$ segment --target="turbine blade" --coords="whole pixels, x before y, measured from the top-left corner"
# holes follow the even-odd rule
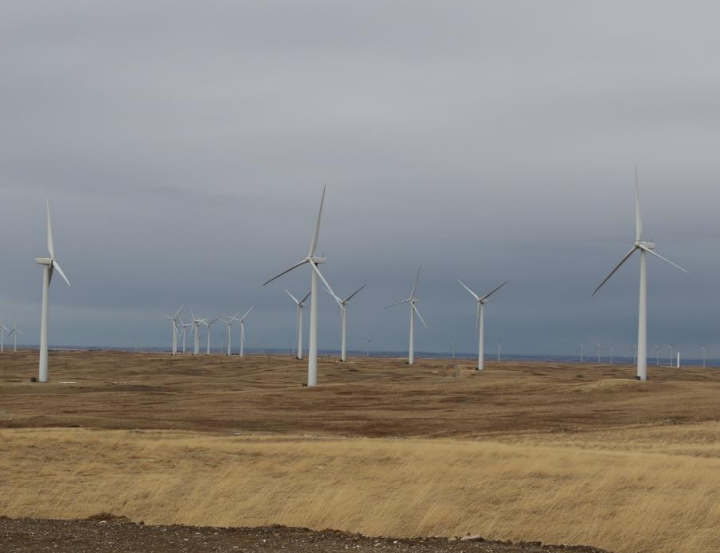
[[[294,303],[298,304],[300,303],[297,298],[286,289],[284,289],[288,295],[296,302]]]
[[[409,298],[405,300],[399,301],[391,305],[384,307],[384,309],[388,309],[392,307],[410,302]]]
[[[417,276],[410,295],[409,299],[413,299],[414,297],[415,292],[417,288],[419,281],[422,267],[420,266],[418,271]]]
[[[303,265],[308,262],[308,259],[304,259],[304,260],[294,265],[293,266],[274,277],[265,282],[263,285],[264,286],[297,268]]]
[[[336,295],[327,281],[319,270],[316,264],[311,260],[309,262],[312,268],[316,273],[333,296],[337,297]]]
[[[411,303],[412,307],[412,308],[419,318],[421,322],[427,331],[428,328],[414,303]]]
[[[478,301],[480,301],[480,299],[475,292],[474,292],[461,281],[458,279],[456,279],[458,283],[460,283],[474,298]]]
[[[641,212],[640,207],[640,201],[639,184],[637,166],[635,166],[636,195],[636,241],[641,241],[642,237],[643,228]]]
[[[177,311],[174,316],[173,318],[177,318],[178,317],[185,306],[183,304]]]
[[[326,287],[324,287],[325,291],[330,295],[331,295],[338,305],[342,308],[343,308],[343,302],[339,297],[335,296],[335,295],[331,290]]]
[[[312,257],[315,253],[319,237],[319,233],[321,221],[322,212],[323,208],[326,186],[324,186],[321,198],[320,206],[316,222],[316,224],[309,251],[308,257]]]
[[[352,294],[344,300],[344,304],[348,302],[363,289],[367,286],[365,285],[362,286]]]
[[[49,197],[46,197],[46,203],[47,225],[47,245],[50,258],[54,260],[55,256],[54,244],[52,227],[49,201]]]
[[[241,317],[240,321],[243,322],[247,317],[253,309],[254,307],[255,306],[251,306],[251,308]]]
[[[686,270],[682,267],[678,265],[666,258],[662,256],[654,251],[642,246],[640,246],[641,249],[657,257],[673,266],[686,273],[689,274],[689,271]]]
[[[638,248],[637,246],[634,246],[623,258],[620,262],[606,278],[602,282],[593,293],[592,296],[595,296],[597,293],[610,279],[620,268],[632,255]]]
[[[301,305],[310,297],[312,292],[308,292],[308,293],[300,302]]]
[[[53,268],[57,270],[62,277],[64,279],[68,286],[70,286],[70,283],[59,264],[55,261],[53,261],[52,264]]]
[[[219,317],[218,317],[207,323],[206,322],[207,326],[210,326],[216,322],[221,318]]]
[[[193,322],[197,320],[192,309],[190,308],[189,308]]]
[[[509,283],[509,281],[506,281],[506,282],[499,286],[488,294],[482,298],[482,300],[486,300],[498,291]]]

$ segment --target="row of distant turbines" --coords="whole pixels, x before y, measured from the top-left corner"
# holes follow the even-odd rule
[[[193,335],[193,355],[199,355],[201,348],[201,326],[207,327],[206,338],[206,355],[211,355],[211,331],[212,327],[216,322],[221,321],[227,325],[227,355],[232,355],[232,327],[234,322],[240,323],[240,356],[244,358],[245,343],[246,339],[245,324],[248,317],[254,306],[247,310],[243,316],[239,318],[239,312],[234,315],[225,317],[218,317],[209,321],[205,318],[201,319],[195,316],[194,312],[190,309],[191,318],[189,323],[185,323],[182,318],[181,314],[184,308],[183,304],[174,315],[164,315],[164,317],[170,320],[172,324],[172,354],[176,355],[178,352],[180,339],[182,342],[182,353],[186,353],[186,340],[189,327]]]
[[[310,318],[308,360],[308,386],[317,386],[317,317],[318,280],[322,281],[327,292],[331,294],[342,310],[342,333],[341,356],[345,361],[346,349],[346,313],[348,301],[363,288],[361,288],[343,300],[337,296],[318,267],[327,260],[316,255],[326,188],[324,187],[308,253],[299,262],[265,282],[264,286],[302,266],[309,265],[311,276],[310,294],[299,300],[291,295],[298,307],[298,356],[302,357],[302,310],[306,300],[310,299]],[[637,170],[635,172],[636,196],[636,232],[635,241],[631,249],[594,292],[593,297],[636,252],[640,252],[640,284],[637,351],[637,380],[647,381],[647,256],[652,255],[687,273],[685,269],[658,254],[653,243],[644,241]],[[49,288],[55,271],[70,285],[68,280],[56,259],[54,247],[49,202],[47,202],[47,244],[49,257],[35,259],[44,268],[39,371],[39,382],[46,382],[48,377],[48,346],[47,336]],[[503,284],[481,297],[463,283],[458,281],[476,300],[476,327],[478,339],[478,370],[484,370],[484,305],[490,297],[507,284]],[[387,307],[408,304],[410,309],[410,323],[408,363],[414,364],[414,333],[416,316],[426,329],[427,327],[416,305],[418,301],[416,296],[421,270],[419,269],[409,297]],[[199,355],[200,343],[200,326],[205,324],[209,328],[216,320],[197,319],[192,313],[192,326],[194,334],[194,353]],[[180,314],[182,308],[173,316],[166,316],[173,322],[173,354],[177,353],[180,328]],[[237,315],[221,319],[230,327],[234,321],[241,323],[240,340],[242,356],[244,345],[244,319],[249,312],[240,320]],[[231,352],[231,332],[228,332],[228,351]],[[207,351],[210,346],[210,332],[208,332]],[[186,328],[183,322],[182,326],[183,338]]]

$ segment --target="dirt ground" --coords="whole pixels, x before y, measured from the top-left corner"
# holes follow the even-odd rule
[[[104,429],[174,429],[228,433],[273,433],[376,437],[446,437],[461,438],[529,432],[579,432],[634,425],[701,422],[720,419],[720,370],[650,368],[650,382],[635,382],[633,367],[604,365],[491,362],[483,373],[473,370],[472,361],[422,360],[410,367],[402,359],[352,358],[345,364],[329,358],[320,359],[318,388],[304,388],[308,365],[287,356],[201,357],[100,351],[96,352],[50,352],[50,383],[30,383],[30,378],[37,375],[37,352],[6,353],[0,356],[0,428],[55,427],[80,427]]]
[[[147,526],[100,515],[84,521],[58,521],[0,518],[0,551],[8,553],[117,553],[235,553],[304,551],[310,553],[343,553],[350,550],[360,553],[377,551],[431,553],[441,552],[466,553],[604,553],[599,548],[542,546],[538,544],[514,544],[496,542],[474,541],[473,536],[457,538],[428,538],[404,539],[372,538],[332,531],[314,532],[309,530],[280,527],[248,528],[217,528],[178,526]]]

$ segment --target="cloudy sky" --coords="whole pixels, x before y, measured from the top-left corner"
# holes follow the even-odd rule
[[[418,265],[423,266],[418,305],[430,329],[418,332],[417,347],[421,351],[474,350],[474,300],[454,281],[458,277],[481,293],[508,279],[512,282],[487,305],[487,343],[502,340],[508,353],[570,354],[581,344],[603,343],[626,355],[637,334],[638,259],[633,260],[594,300],[589,295],[634,242],[634,164],[639,168],[646,236],[655,240],[659,252],[692,271],[688,276],[656,259],[650,259],[650,346],[674,343],[692,357],[704,343],[720,356],[719,244],[720,240],[720,72],[718,66],[720,6],[713,2],[448,1],[323,1],[3,0],[0,4],[0,321],[22,327],[24,343],[38,343],[42,273],[33,258],[46,255],[44,205],[46,192],[51,199],[57,255],[73,286],[54,280],[51,293],[51,345],[128,346],[135,335],[143,346],[169,346],[170,326],[161,316],[186,303],[200,316],[226,315],[255,306],[248,328],[249,345],[287,346],[294,335],[294,306],[281,289],[303,295],[310,286],[306,267],[263,288],[261,283],[306,255],[323,184],[328,186],[319,249],[329,260],[322,270],[341,296],[367,283],[350,308],[349,346],[360,349],[368,338],[376,351],[407,348],[408,311],[381,307],[408,296]],[[320,346],[337,348],[339,311],[327,293],[320,300]]]

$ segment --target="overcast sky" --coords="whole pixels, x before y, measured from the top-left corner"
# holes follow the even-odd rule
[[[639,168],[646,238],[655,240],[659,252],[692,272],[689,276],[656,259],[649,259],[650,347],[674,343],[692,357],[704,343],[719,356],[720,72],[718,68],[720,6],[714,2],[447,1],[319,1],[3,0],[0,4],[0,322],[21,326],[23,343],[38,343],[42,272],[33,259],[46,255],[44,194],[51,198],[57,256],[73,286],[53,280],[50,311],[50,345],[129,346],[134,335],[143,346],[169,346],[171,330],[163,315],[189,304],[199,316],[215,318],[256,306],[247,327],[250,346],[286,347],[294,337],[295,307],[282,289],[306,294],[310,278],[307,266],[263,288],[262,282],[306,256],[322,188],[328,187],[318,252],[328,256],[323,271],[340,296],[368,284],[349,307],[349,348],[407,349],[408,315],[405,306],[383,311],[383,306],[408,297],[419,264],[424,265],[417,304],[430,329],[417,332],[416,347],[422,351],[474,350],[475,302],[454,280],[460,278],[481,294],[507,279],[511,281],[487,306],[486,329],[489,348],[502,339],[508,353],[572,354],[582,341],[588,352],[599,342],[627,356],[636,339],[639,261],[635,258],[593,300],[589,295],[634,242],[634,164]],[[325,292],[320,298],[320,347],[339,347],[339,309]]]

